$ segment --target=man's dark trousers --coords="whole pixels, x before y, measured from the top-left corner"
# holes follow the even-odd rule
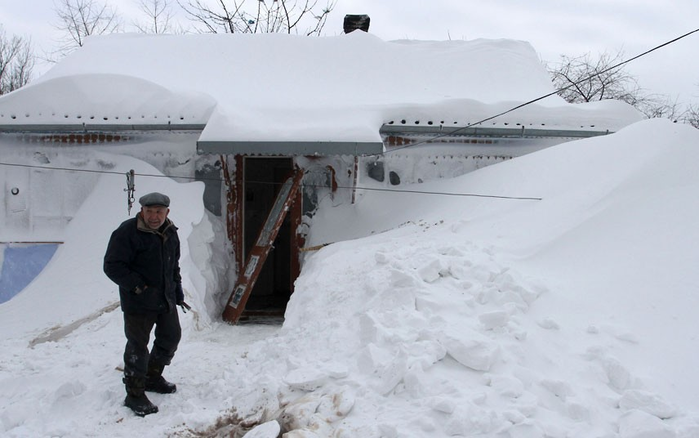
[[[149,362],[164,366],[169,365],[177,349],[181,336],[181,330],[177,310],[166,313],[154,313],[134,314],[124,313],[124,325],[127,342],[124,354],[124,376],[145,378]],[[155,324],[155,338],[151,353],[148,349],[149,337]]]

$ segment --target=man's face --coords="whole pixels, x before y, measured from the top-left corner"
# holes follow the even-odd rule
[[[168,208],[164,206],[144,206],[141,210],[142,217],[145,223],[149,228],[154,229],[158,229],[162,226],[166,219],[169,212]]]

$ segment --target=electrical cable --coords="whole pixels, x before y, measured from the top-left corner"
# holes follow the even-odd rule
[[[371,187],[359,187],[335,186],[339,189],[357,190],[386,192],[449,196],[474,197],[519,200],[543,200],[539,197],[524,197],[497,195],[491,195],[471,193],[462,193],[398,189]],[[0,166],[18,167],[60,171],[106,174],[124,176],[126,172],[100,170],[80,169],[60,167],[53,167],[23,164],[0,162]],[[134,174],[140,177],[162,178],[175,179],[182,179],[192,181],[210,181],[225,182],[223,178],[203,177],[173,176],[150,174]],[[257,181],[246,181],[246,183],[252,184],[281,185],[280,183]],[[322,188],[328,186],[305,184],[301,185],[307,187]]]

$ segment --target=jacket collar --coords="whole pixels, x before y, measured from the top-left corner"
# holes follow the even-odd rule
[[[170,228],[177,230],[177,228],[172,221],[168,218],[166,218],[164,223],[159,229],[155,230],[148,227],[142,217],[140,212],[136,214],[137,224],[137,228],[139,231],[151,233],[158,235],[165,240],[167,239],[167,233]]]

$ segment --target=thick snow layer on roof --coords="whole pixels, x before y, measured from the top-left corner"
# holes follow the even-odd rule
[[[161,124],[174,123],[205,124],[216,102],[207,95],[185,92],[175,92],[153,82],[126,75],[93,73],[69,75],[41,81],[27,88],[26,92],[9,94],[2,103],[12,109],[0,115],[1,124],[10,122],[40,124]]]
[[[208,123],[201,140],[218,141],[379,141],[379,129],[384,122],[417,116],[435,119],[434,123],[451,120],[461,124],[472,123],[552,92],[551,79],[529,43],[511,40],[486,40],[430,42],[404,41],[386,42],[362,31],[346,35],[316,38],[275,34],[253,35],[154,35],[124,34],[94,37],[30,86],[0,99],[0,124],[88,124]],[[513,123],[544,124],[570,130],[593,125],[600,129],[616,130],[638,119],[638,114],[629,107],[604,102],[583,110],[554,95],[509,115]],[[501,117],[490,124],[510,123]]]

